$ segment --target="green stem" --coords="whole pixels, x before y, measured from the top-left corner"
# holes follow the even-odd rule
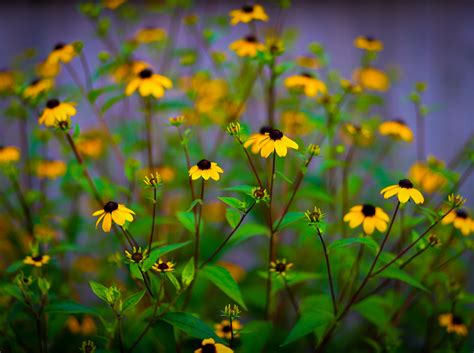
[[[275,173],[276,155],[276,151],[274,151],[272,161],[271,177],[270,180],[269,195],[268,218],[270,234],[269,245],[269,249],[267,269],[266,297],[265,317],[268,321],[270,319],[271,311],[271,307],[272,275],[270,268],[271,263],[274,259],[275,251],[275,233],[273,229],[272,205],[273,197],[273,189]]]
[[[153,241],[154,232],[155,226],[156,210],[157,198],[157,190],[155,186],[154,188],[153,209],[152,224],[149,239],[148,246],[148,250],[149,254],[151,252],[151,248]]]
[[[337,314],[337,306],[335,293],[332,276],[332,272],[331,270],[329,258],[326,246],[323,237],[319,228],[320,227],[316,227],[316,229],[322,245],[325,258],[328,276],[328,280],[331,293],[331,296],[333,308],[333,312],[336,317]]]

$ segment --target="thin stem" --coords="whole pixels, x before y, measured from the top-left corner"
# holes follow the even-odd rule
[[[335,293],[332,276],[332,272],[331,270],[329,258],[324,240],[320,230],[319,227],[316,227],[317,232],[320,239],[325,257],[326,265],[327,269],[329,286],[330,286],[331,296],[333,308],[333,312],[336,317],[337,314],[337,306]]]
[[[195,230],[195,242],[194,259],[194,263],[196,271],[197,272],[199,262],[200,248],[200,225],[202,217],[202,211],[204,195],[204,187],[205,183],[203,178],[202,180],[200,197],[201,203],[199,206],[199,210],[198,217]]]
[[[120,314],[116,313],[117,322],[118,330],[118,336],[120,348],[120,352],[123,353],[125,352],[123,338],[122,322],[122,318]]]
[[[153,127],[152,116],[151,101],[150,97],[145,97],[144,100],[145,122],[145,131],[147,147],[147,157],[148,167],[150,171],[153,166]]]
[[[151,292],[151,287],[149,281],[148,283],[148,278],[146,274],[143,271],[139,265],[138,267],[145,285],[147,291],[153,299],[154,296],[152,290]]]
[[[256,179],[259,185],[260,189],[263,189],[263,184],[259,176],[255,166],[251,157],[247,150],[244,146],[242,141],[239,136],[238,138],[237,136],[237,140],[241,146],[244,151],[247,158],[249,162],[249,164]]]
[[[29,234],[33,237],[34,227],[33,218],[31,214],[30,208],[25,197],[23,193],[20,185],[15,175],[14,175],[10,173],[9,176],[11,182],[14,190],[20,203],[25,218],[26,224],[26,226]]]
[[[229,343],[230,348],[233,348],[234,334],[233,326],[233,322],[232,317],[229,317],[230,333],[231,331],[230,345]]]
[[[89,91],[91,91],[93,88],[92,81],[92,77],[90,69],[86,58],[83,51],[81,51],[80,55],[80,59],[83,71],[85,78],[87,89]]]
[[[272,206],[273,194],[273,187],[275,174],[276,154],[275,150],[273,154],[272,165],[270,182],[269,193],[268,220],[269,224],[270,235],[269,244],[269,249],[267,269],[266,297],[265,318],[270,320],[271,304],[272,278],[270,268],[271,263],[274,259],[275,251],[274,246],[275,248],[275,234],[273,228]]]
[[[190,167],[191,168],[190,158],[188,149],[180,129],[177,127],[178,134],[180,139],[180,142],[183,147],[184,152],[185,154],[187,167],[189,171]],[[195,195],[192,178],[190,177],[189,176],[189,181],[190,189],[192,200],[195,200]]]
[[[349,202],[348,197],[349,199],[348,177],[350,168],[354,154],[355,149],[355,145],[351,144],[347,153],[342,170],[342,189],[341,193],[342,195],[341,220],[343,220],[344,215],[348,207]],[[345,222],[341,222],[343,233],[345,236],[346,229]]]
[[[152,188],[154,189],[153,208],[152,224],[149,238],[148,247],[148,252],[150,253],[153,240],[155,225],[156,212],[157,198],[157,191],[156,187]]]
[[[294,310],[298,317],[300,317],[300,311],[298,303],[291,289],[285,276],[281,276],[283,280],[285,287],[286,290]]]

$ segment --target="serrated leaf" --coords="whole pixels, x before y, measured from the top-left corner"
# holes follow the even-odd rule
[[[126,299],[124,301],[122,307],[122,312],[126,312],[125,311],[133,308],[140,302],[144,295],[146,291],[147,290],[143,290],[139,292],[132,295]]]
[[[202,269],[200,273],[209,280],[215,285],[224,293],[233,300],[240,306],[246,310],[247,309],[238,285],[234,279],[230,274],[229,271],[222,267],[215,265],[208,265]]]

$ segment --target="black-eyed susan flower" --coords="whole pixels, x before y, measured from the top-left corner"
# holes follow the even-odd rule
[[[175,265],[173,262],[169,261],[164,261],[161,259],[159,259],[154,265],[153,263],[152,269],[157,272],[162,273],[167,272],[171,272],[175,270]]]
[[[295,61],[297,62],[295,63],[301,67],[308,69],[319,69],[321,66],[321,64],[317,58],[312,56],[308,56],[302,55],[304,56],[298,56]]]
[[[151,65],[144,61],[135,60],[133,61],[124,63],[120,65],[112,71],[111,75],[113,80],[117,83],[127,83],[137,76],[143,69],[151,68]]]
[[[91,316],[87,315],[83,316],[79,322],[78,317],[70,315],[66,321],[66,325],[69,330],[70,331],[75,334],[80,334],[84,336],[93,335],[96,331],[96,325],[94,320]]]
[[[184,122],[185,121],[185,117],[182,115],[179,116],[171,117],[168,119],[170,125],[177,127],[181,126]]]
[[[468,336],[468,331],[467,327],[464,323],[463,319],[459,316],[452,313],[447,313],[439,315],[438,320],[440,326],[446,328],[447,333],[454,333],[460,336]]]
[[[156,187],[162,184],[162,180],[161,175],[157,172],[153,173],[151,173],[150,176],[145,176],[143,181],[147,187],[155,188]]]
[[[285,259],[280,260],[278,259],[274,261],[271,261],[270,266],[270,272],[274,272],[276,275],[285,277],[287,275],[287,271],[291,269],[293,267],[293,263],[288,263],[286,259]]]
[[[298,75],[294,75],[286,78],[284,82],[285,86],[289,89],[302,89],[306,96],[310,97],[314,97],[320,94],[326,94],[327,90],[326,84],[322,81],[313,76],[312,74],[306,72]]]
[[[239,23],[248,23],[254,20],[264,21],[268,21],[268,17],[264,9],[261,5],[255,4],[253,5],[245,5],[238,9],[233,10],[229,12],[231,19],[230,21],[231,25],[236,25]]]
[[[141,247],[136,248],[138,247],[133,246],[131,251],[125,250],[125,252],[124,250],[126,257],[128,263],[135,263],[139,264],[143,262],[148,256],[148,249],[145,249],[143,252]]]
[[[378,52],[383,50],[383,42],[371,36],[358,36],[354,41],[354,46],[357,48],[362,49],[373,52]]]
[[[265,158],[266,158],[275,151],[279,157],[284,157],[287,155],[288,148],[297,149],[299,148],[298,144],[284,135],[281,131],[273,128],[270,132],[265,134],[265,137],[261,138],[258,142],[260,151],[260,155]]]
[[[36,75],[39,77],[44,78],[53,78],[57,76],[61,71],[61,66],[60,62],[51,62],[46,59],[42,62],[36,65],[35,70]]]
[[[205,159],[202,159],[195,165],[190,168],[189,172],[189,176],[194,180],[195,180],[201,177],[205,180],[207,180],[210,178],[216,181],[220,179],[219,173],[224,173],[223,169],[215,162],[210,161]]]
[[[442,219],[442,224],[452,224],[455,228],[460,230],[463,235],[466,236],[470,234],[470,233],[474,231],[474,221],[468,214],[467,210],[461,208],[450,211],[451,212]]]
[[[419,185],[424,192],[431,193],[439,190],[444,187],[447,183],[447,178],[439,171],[445,167],[444,161],[437,160],[434,156],[429,156],[427,162],[419,161],[413,164],[409,170],[408,174],[410,179],[415,185]]]
[[[307,114],[303,112],[295,111],[284,111],[281,116],[281,120],[283,127],[284,131],[292,135],[298,135],[302,136],[307,134],[311,132],[313,128],[313,125],[310,120]]]
[[[210,338],[206,339],[204,339],[201,343],[201,347],[193,352],[196,353],[233,353],[234,351],[230,348],[222,344],[218,343],[216,343],[214,339]]]
[[[358,205],[351,208],[349,212],[345,215],[343,219],[345,222],[349,222],[349,228],[355,228],[362,224],[363,228],[365,234],[370,235],[374,232],[375,228],[380,232],[384,232],[387,228],[387,222],[389,221],[389,217],[381,208],[368,204]]]
[[[0,164],[7,164],[17,162],[20,158],[21,152],[20,154],[20,149],[14,146],[0,146]]]
[[[363,88],[368,90],[379,91],[384,92],[388,90],[390,86],[390,81],[386,73],[380,70],[373,67],[365,67],[357,69],[353,72],[353,80]]]
[[[3,69],[5,70],[0,70],[0,92],[4,92],[11,91],[13,88],[15,83],[14,80],[14,75],[12,71]]]
[[[214,325],[215,332],[218,337],[223,338],[229,340],[233,337],[233,338],[237,338],[239,335],[239,331],[241,330],[243,326],[241,324],[239,320],[232,320],[232,328],[229,320],[225,319],[219,323]],[[232,334],[232,330],[233,332],[234,330],[233,335]]]
[[[41,115],[38,121],[40,125],[43,124],[48,127],[55,126],[58,122],[67,121],[73,116],[77,113],[75,106],[75,103],[69,102],[61,102],[57,99],[51,99],[47,101],[46,106]]]
[[[38,97],[40,95],[46,93],[51,90],[54,86],[54,80],[50,79],[39,79],[32,81],[29,86],[24,89],[23,95],[25,99],[34,99]]]
[[[123,205],[113,201],[109,201],[104,205],[103,209],[94,212],[91,216],[99,216],[99,217],[96,223],[96,228],[102,220],[102,228],[104,232],[110,232],[111,227],[113,222],[120,226],[124,225],[126,221],[132,222],[134,218],[135,212],[129,209]]]
[[[155,42],[161,41],[166,38],[167,34],[165,30],[161,28],[157,27],[144,27],[146,28],[139,29],[136,33],[133,39],[133,41],[141,44],[147,44]]]
[[[380,134],[386,136],[390,136],[410,143],[413,139],[413,133],[409,126],[401,119],[392,120],[386,121],[379,125],[379,130]]]
[[[252,35],[249,35],[245,37],[237,40],[233,42],[229,45],[229,49],[235,52],[238,56],[245,57],[255,57],[259,51],[265,51],[265,45],[258,41],[256,37]]]
[[[36,169],[36,175],[41,179],[47,178],[53,180],[58,178],[64,175],[66,171],[67,167],[65,162],[61,160],[44,160],[37,163]]]
[[[78,54],[75,47],[73,43],[67,44],[63,43],[59,43],[54,46],[53,50],[49,55],[46,61],[53,64],[58,63],[64,63],[64,64],[68,63],[73,60],[74,57]]]
[[[23,261],[24,264],[31,265],[37,267],[41,267],[44,265],[48,264],[50,260],[50,256],[48,255],[43,255],[37,254],[39,255],[28,256],[27,255]]]
[[[245,141],[244,146],[246,148],[252,146],[251,151],[251,152],[255,154],[259,152],[260,148],[259,145],[259,141],[266,136],[266,134],[272,131],[272,127],[268,126],[265,126],[261,127],[258,133],[253,134]]]
[[[137,90],[142,97],[146,97],[151,95],[156,98],[160,98],[164,96],[166,90],[172,88],[172,81],[168,78],[164,76],[158,74],[154,74],[150,68],[147,68],[139,72],[139,73],[135,78],[130,81],[126,88],[125,92],[128,97]]]
[[[409,201],[410,197],[416,204],[420,204],[424,202],[424,198],[421,192],[415,188],[413,186],[412,182],[408,179],[401,179],[398,184],[392,185],[382,189],[380,193],[382,194],[385,199],[387,199],[396,195],[397,195],[398,199],[401,203],[405,203]]]
[[[114,10],[116,9],[126,2],[128,0],[104,0],[102,1],[105,7],[109,9]]]

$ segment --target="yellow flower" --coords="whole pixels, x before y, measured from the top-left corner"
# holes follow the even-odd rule
[[[411,129],[406,125],[404,121],[400,120],[390,120],[382,123],[379,127],[379,131],[381,135],[390,136],[410,143],[413,139],[413,133]]]
[[[0,164],[5,164],[9,163],[16,162],[20,159],[20,149],[14,146],[0,146]]]
[[[287,263],[287,259],[278,260],[278,259],[274,261],[271,261],[270,266],[270,272],[275,272],[277,275],[285,277],[287,273],[285,272],[289,270],[293,267],[293,263]]]
[[[158,74],[154,74],[150,68],[143,69],[134,79],[133,78],[127,86],[125,92],[128,97],[138,89],[140,95],[144,97],[152,95],[156,98],[160,98],[164,96],[165,89],[172,89],[172,83],[170,79],[164,76]]]
[[[455,228],[459,229],[464,236],[466,236],[473,232],[474,232],[474,221],[470,216],[469,218],[468,212],[464,209],[454,209],[442,220],[442,224],[450,224],[452,223]]]
[[[389,221],[389,217],[381,208],[368,204],[358,205],[351,208],[349,212],[345,215],[343,219],[345,222],[349,222],[349,228],[355,228],[362,224],[363,228],[365,234],[370,235],[374,232],[375,228],[380,232],[384,232],[387,228],[387,222]]]
[[[76,141],[76,145],[78,150],[82,156],[89,157],[94,159],[99,158],[102,154],[104,150],[104,139],[101,132],[96,130],[92,130],[81,134]]]
[[[318,59],[314,57],[308,56],[298,56],[296,59],[296,63],[301,67],[309,69],[318,69],[322,66],[321,65]]]
[[[44,61],[36,65],[35,70],[36,73],[39,77],[44,78],[53,78],[57,76],[60,72],[61,70],[61,66],[59,62],[51,62],[47,60]]]
[[[99,217],[96,223],[96,229],[98,225],[103,219],[102,228],[104,232],[110,232],[111,227],[113,222],[120,226],[124,225],[126,221],[132,222],[134,218],[135,212],[127,208],[123,204],[119,204],[113,201],[109,201],[108,203],[104,205],[103,209],[94,212],[91,216],[99,216]]]
[[[14,76],[12,71],[8,70],[0,70],[0,92],[4,92],[13,90],[14,85]]]
[[[308,117],[304,112],[292,111],[283,111],[281,118],[283,129],[292,135],[305,135],[311,132],[313,126],[310,121]]]
[[[109,9],[114,10],[120,6],[127,1],[125,0],[103,0],[103,3],[105,7]]]
[[[159,259],[152,267],[153,270],[160,273],[169,272],[171,272],[175,270],[175,265],[174,263],[169,261],[167,262],[166,262],[161,259]]]
[[[127,262],[131,263],[135,263],[139,264],[143,262],[148,256],[148,249],[145,249],[143,252],[141,247],[136,248],[134,245],[131,252],[127,250],[124,251],[127,259]]]
[[[24,264],[31,265],[37,267],[41,267],[44,265],[48,264],[50,257],[49,255],[37,255],[33,256],[26,256],[26,257],[23,261]]]
[[[257,38],[253,35],[249,35],[241,39],[235,41],[229,45],[229,49],[235,52],[238,56],[245,57],[255,57],[258,51],[262,51],[265,50],[265,45],[259,42]]]
[[[224,345],[219,343],[215,343],[215,339],[209,338],[203,340],[200,348],[194,351],[194,353],[233,353],[234,351],[230,348]]]
[[[66,121],[77,113],[75,106],[74,108],[75,103],[69,102],[61,102],[57,99],[51,99],[47,101],[46,106],[43,112],[38,121],[40,125],[43,124],[48,127],[55,126],[55,124],[62,121]]]
[[[231,19],[230,21],[231,25],[235,25],[239,23],[248,23],[254,20],[268,21],[268,17],[264,9],[261,5],[256,4],[254,5],[247,5],[243,6],[239,9],[233,10],[229,12]]]
[[[285,86],[290,89],[293,88],[299,89],[303,89],[304,93],[309,97],[316,97],[319,93],[324,94],[327,92],[327,88],[324,82],[314,77],[308,73],[302,73],[302,74],[291,76],[285,79]]]
[[[224,173],[223,169],[215,162],[211,162],[205,159],[202,159],[195,165],[190,168],[189,172],[189,176],[194,180],[195,180],[201,177],[205,180],[207,180],[210,178],[216,181],[220,179],[219,173]]]
[[[229,340],[233,337],[231,331],[234,331],[233,338],[237,338],[240,334],[237,332],[241,330],[243,326],[241,324],[239,320],[232,320],[232,328],[230,325],[230,321],[226,319],[224,319],[219,323],[214,325],[216,335],[221,338],[223,338]]]
[[[66,171],[67,167],[65,162],[60,160],[44,160],[40,161],[36,167],[36,172],[37,176],[41,179],[47,178],[53,180],[64,175]]]
[[[259,142],[262,138],[266,137],[266,134],[273,130],[272,129],[272,128],[268,126],[263,126],[262,128],[261,126],[259,133],[253,134],[248,138],[244,144],[244,147],[247,148],[252,145],[251,151],[252,153],[256,154],[260,151]]]
[[[388,90],[390,86],[390,82],[388,76],[382,71],[373,67],[366,67],[357,69],[353,73],[353,80],[361,86],[362,88],[375,91],[381,91],[383,92]]]
[[[166,38],[167,34],[165,30],[161,28],[155,27],[146,27],[148,28],[143,28],[138,30],[135,35],[133,39],[135,41],[142,44],[147,44],[160,41]]]
[[[447,313],[439,315],[438,320],[439,324],[441,327],[445,327],[447,332],[450,333],[454,333],[458,335],[459,336],[467,336],[468,334],[468,330],[461,317],[458,316],[451,313]]]
[[[31,82],[31,83],[24,91],[23,95],[25,99],[34,99],[40,95],[49,91],[54,87],[54,81],[51,79],[39,79]]]
[[[184,123],[185,117],[182,115],[178,116],[172,117],[171,116],[168,120],[171,125],[176,127],[180,126]]]
[[[341,88],[347,92],[353,94],[358,94],[362,92],[362,87],[358,84],[353,83],[350,81],[346,79],[341,79],[340,82]]]
[[[341,131],[342,137],[345,142],[349,144],[354,144],[360,146],[366,146],[370,145],[373,141],[374,135],[371,129],[365,127],[350,123],[346,123],[342,125]]]
[[[383,43],[375,38],[370,36],[358,36],[354,41],[354,46],[360,49],[364,49],[365,50],[374,52],[378,52],[383,50]]]
[[[134,61],[128,62],[123,64],[119,66],[113,71],[111,75],[113,79],[116,83],[126,83],[130,81],[134,78],[143,70],[151,67],[151,65],[143,61]]]
[[[47,59],[48,64],[69,63],[77,54],[76,50],[73,44],[57,43],[59,44],[56,44],[52,51],[49,55]]]
[[[296,150],[300,147],[295,142],[284,135],[281,131],[273,128],[270,132],[265,134],[265,136],[258,141],[259,150],[262,157],[267,158],[271,154],[276,151],[277,155],[281,157],[286,157],[288,148],[296,149]]]
[[[447,180],[445,176],[439,172],[431,168],[433,162],[428,161],[428,163],[422,162],[417,162],[413,164],[409,171],[409,176],[415,185],[419,185],[424,192],[431,193],[439,190],[447,184]],[[441,162],[441,167],[445,167],[443,162],[439,161],[437,162]]]
[[[80,334],[84,336],[93,335],[96,331],[96,326],[95,322],[91,316],[86,315],[82,318],[81,322],[74,316],[69,316],[66,322],[66,325],[71,332],[75,334]]]
[[[398,184],[392,185],[382,189],[380,193],[383,194],[384,198],[387,199],[393,196],[397,195],[399,202],[404,203],[408,202],[410,198],[417,204],[420,204],[424,202],[424,198],[421,192],[413,187],[413,185],[411,181],[407,179],[401,179]]]
[[[144,178],[144,183],[149,187],[155,188],[155,187],[160,185],[162,184],[162,180],[160,174],[157,172],[153,173],[151,173],[150,177],[146,176]]]

